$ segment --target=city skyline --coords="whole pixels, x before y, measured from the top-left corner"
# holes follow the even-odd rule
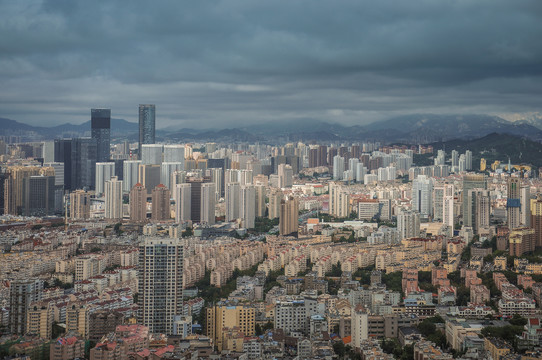
[[[322,2],[316,5],[304,1],[296,2],[253,3],[240,1],[182,5],[170,1],[159,6],[136,2],[122,5],[98,2],[73,4],[43,1],[0,3],[3,35],[0,79],[5,85],[1,91],[3,117],[34,125],[42,124],[81,123],[88,120],[87,109],[97,107],[111,108],[116,118],[137,122],[137,103],[153,103],[160,108],[158,127],[185,127],[212,128],[219,124],[238,126],[281,120],[311,119],[348,125],[361,124],[413,113],[458,114],[499,114],[511,119],[521,114],[541,111],[538,99],[542,91],[540,77],[542,48],[537,40],[542,31],[539,20],[542,9],[537,1],[526,1],[519,7],[506,1],[452,2],[436,3],[417,1],[398,5],[394,2]]]

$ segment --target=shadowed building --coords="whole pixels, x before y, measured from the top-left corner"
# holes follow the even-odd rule
[[[97,162],[107,162],[110,157],[110,133],[111,113],[111,109],[91,109],[91,137],[96,141],[97,147]]]

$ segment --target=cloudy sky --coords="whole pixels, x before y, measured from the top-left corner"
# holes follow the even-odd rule
[[[517,113],[542,111],[542,1],[478,0],[350,0],[258,0],[154,1],[0,0],[0,116],[32,124],[80,123],[89,120],[91,107],[111,107],[113,116],[136,122],[138,103],[155,103],[157,107],[157,127],[224,127],[278,120],[315,119],[346,124],[361,124],[410,113]]]

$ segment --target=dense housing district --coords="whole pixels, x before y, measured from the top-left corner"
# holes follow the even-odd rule
[[[0,221],[0,356],[9,359],[94,360],[243,359],[540,359],[542,355],[542,185],[538,168],[530,164],[512,164],[508,158],[492,159],[482,152],[437,149],[427,145],[388,145],[375,142],[340,143],[214,143],[159,143],[155,137],[155,105],[139,105],[139,142],[110,138],[110,109],[91,109],[91,137],[34,142],[7,135],[0,142]]]

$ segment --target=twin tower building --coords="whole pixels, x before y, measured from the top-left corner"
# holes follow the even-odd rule
[[[110,155],[110,140],[111,118],[111,109],[91,109],[91,138],[96,141],[96,148],[97,162],[104,162],[109,161]],[[141,154],[141,149],[143,144],[155,144],[155,104],[139,104],[139,154]]]

